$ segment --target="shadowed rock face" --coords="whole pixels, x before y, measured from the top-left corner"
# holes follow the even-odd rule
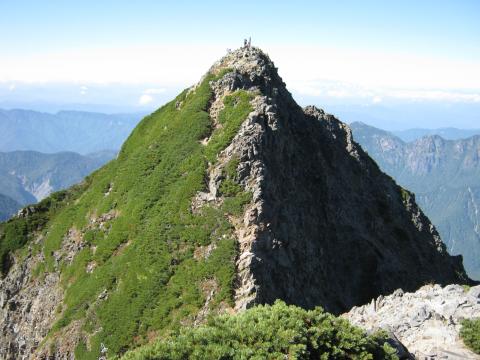
[[[468,275],[480,281],[480,214],[479,210],[480,198],[480,136],[456,140],[447,140],[435,135],[431,135],[406,143],[391,133],[358,122],[350,124],[355,139],[378,164],[383,171],[395,178],[398,183],[414,192],[418,203],[435,225],[438,230],[450,253],[463,255],[464,265]]]
[[[428,282],[443,284],[468,282],[460,257],[449,256],[434,227],[417,206],[412,195],[403,190],[372,161],[353,140],[349,127],[333,117],[314,107],[301,108],[295,103],[268,57],[257,49],[245,49],[230,54],[221,62],[221,66],[236,69],[224,81],[224,86],[231,91],[239,88],[258,91],[264,96],[254,104],[254,109],[226,153],[240,157],[240,174],[244,185],[254,193],[253,230],[247,246],[240,240],[238,309],[258,303],[272,303],[277,298],[308,308],[319,305],[336,314],[400,287],[406,290],[414,290]],[[251,218],[252,212],[247,210],[246,218]]]
[[[309,107],[303,116],[287,120],[274,131],[265,133],[265,144],[263,158],[265,164],[264,199],[264,216],[261,221],[268,224],[253,247],[258,259],[254,264],[260,285],[259,297],[262,301],[271,302],[276,298],[307,307],[323,304],[329,311],[338,312],[367,301],[379,294],[389,292],[399,287],[412,290],[430,281],[444,284],[466,280],[460,258],[453,258],[448,255],[436,231],[411,198],[403,200],[400,188],[387,176],[380,172],[374,163],[352,142],[350,131],[344,124]]]

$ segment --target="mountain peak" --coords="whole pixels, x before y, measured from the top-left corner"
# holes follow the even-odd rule
[[[214,72],[214,73],[224,69],[233,69],[243,74],[256,74],[260,76],[262,75],[266,76],[271,70],[277,71],[273,63],[267,54],[258,47],[242,47],[229,52],[222,58],[213,65],[210,71]]]
[[[450,257],[433,226],[414,202],[414,198],[385,175],[353,140],[348,126],[315,107],[302,108],[295,102],[268,56],[257,48],[245,47],[229,53],[212,66],[201,82],[144,119],[131,134],[116,159],[90,176],[87,181],[45,207],[34,211],[31,218],[15,219],[0,228],[0,244],[6,244],[4,279],[0,279],[0,300],[16,303],[9,317],[0,316],[0,358],[36,351],[44,357],[54,350],[64,355],[82,351],[92,357],[99,353],[102,342],[115,355],[135,345],[136,340],[155,334],[161,335],[179,324],[199,324],[211,313],[241,311],[256,304],[273,303],[277,298],[309,309],[319,305],[336,314],[397,289],[413,290],[429,281],[441,283],[468,282],[459,257]],[[25,345],[24,338],[34,339]],[[13,250],[27,248],[17,254]],[[27,260],[22,254],[32,254]]]
[[[216,91],[216,92],[223,95],[238,90],[245,90],[267,97],[270,103],[274,103],[279,96],[289,103],[294,105],[294,100],[286,88],[286,85],[278,74],[278,71],[273,62],[266,53],[259,48],[255,47],[243,47],[229,52],[219,60],[213,64],[205,76],[201,79],[200,83],[208,76],[213,75],[221,78],[217,80],[216,88],[222,88],[222,92]]]

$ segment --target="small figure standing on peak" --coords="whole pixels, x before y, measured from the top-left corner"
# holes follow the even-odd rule
[[[248,39],[244,39],[244,46],[242,47],[247,48],[248,45],[247,40]]]
[[[247,46],[250,50],[251,46],[251,37],[249,37],[248,44]]]

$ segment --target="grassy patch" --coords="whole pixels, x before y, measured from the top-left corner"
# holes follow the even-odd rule
[[[232,94],[225,97],[224,102],[224,109],[220,112],[218,120],[221,125],[222,126],[214,131],[212,137],[207,146],[206,153],[207,158],[210,162],[214,162],[218,153],[226,147],[231,142],[238,131],[241,125],[248,115],[252,110],[252,107],[249,102],[254,98],[253,94],[244,90],[237,90]]]
[[[239,216],[243,212],[245,205],[251,202],[252,198],[252,194],[248,191],[244,191],[238,181],[238,177],[237,168],[240,160],[235,156],[224,166],[223,173],[224,178],[219,186],[220,193],[224,198],[224,202],[222,208],[223,212],[229,215]]]
[[[224,169],[225,176],[230,179],[234,181],[238,181],[238,177],[237,170],[240,161],[237,156],[234,155],[231,160],[227,163]]]
[[[45,230],[46,224],[52,219],[67,205],[75,200],[88,185],[88,180],[81,185],[74,186],[68,190],[57,192],[48,197],[37,204],[29,206],[29,215],[20,217],[15,217],[4,223],[0,223],[0,251],[1,273],[4,274],[8,271],[10,265],[8,261],[9,253],[17,250],[21,248],[28,242],[38,233]]]
[[[411,196],[411,193],[407,190],[402,187],[400,187],[400,194],[403,202],[406,203],[410,200]]]
[[[460,336],[463,340],[464,344],[477,354],[480,354],[480,317],[475,319],[467,319],[462,322],[462,327],[460,331]]]

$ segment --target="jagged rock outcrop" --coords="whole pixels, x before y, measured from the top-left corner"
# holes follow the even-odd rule
[[[278,298],[307,308],[322,304],[330,312],[338,313],[400,287],[411,291],[431,281],[443,284],[468,281],[461,264],[461,257],[449,256],[435,229],[414,202],[413,196],[407,195],[387,176],[380,171],[376,165],[353,140],[350,128],[334,117],[315,107],[300,108],[294,101],[269,58],[258,49],[246,49],[230,53],[211,69],[230,68],[235,70],[222,79],[222,88],[229,91],[244,89],[262,94],[252,102],[254,108],[230,146],[222,153],[227,159],[236,156],[240,161],[238,168],[241,183],[254,194],[253,202],[246,212],[242,226],[238,233],[240,252],[238,260],[239,286],[237,290],[237,308],[244,308],[257,303],[272,302]]]
[[[63,290],[59,284],[60,278],[59,272],[55,271],[47,274],[43,277],[39,278],[34,275],[36,268],[43,259],[43,253],[32,254],[33,248],[29,247],[27,256],[23,259],[12,259],[13,265],[6,276],[0,282],[0,358],[7,360],[29,359],[32,352],[46,336],[55,318],[55,312],[63,299]],[[42,238],[38,238],[35,243],[40,242]]]
[[[41,313],[33,326],[40,335],[32,339],[27,328],[16,326],[30,317],[28,307],[3,308],[4,315],[0,322],[0,354],[7,358],[19,353],[8,345],[16,339],[29,338],[21,357],[67,359],[77,352],[92,355],[99,354],[104,342],[111,354],[121,352],[159,334],[174,322],[184,324],[200,324],[209,312],[238,311],[260,303],[272,303],[277,299],[308,308],[320,305],[337,314],[401,287],[412,291],[429,282],[444,284],[470,282],[463,269],[461,257],[449,256],[435,229],[416,204],[412,195],[395,184],[354,142],[349,127],[316,107],[302,108],[296,104],[268,56],[256,48],[243,48],[228,54],[211,68],[206,78],[141,123],[123,147],[117,159],[93,175],[85,186],[54,218],[60,220],[44,231],[49,250],[42,253],[55,263],[54,270],[44,271],[43,276],[57,276],[49,290],[59,289],[57,297],[45,300],[45,312]],[[8,279],[27,279],[14,289],[17,296],[32,302],[44,284],[33,276],[34,259],[23,256],[14,261],[0,285],[4,305],[12,299]],[[252,109],[225,145],[219,146],[213,161],[203,149],[211,150],[222,128],[230,125],[220,118],[226,97],[235,92],[238,96],[229,99],[232,114],[244,95]],[[250,196],[240,199],[240,213],[221,210],[229,199],[223,186],[228,176],[233,190]],[[45,343],[36,349],[42,337],[50,331],[55,321],[62,322]],[[49,238],[52,229],[63,234],[61,240]],[[182,127],[191,126],[194,130],[184,131],[177,140]],[[233,165],[234,176],[225,175]],[[217,210],[217,218],[207,217]],[[97,211],[104,214],[95,220]]]
[[[399,289],[389,296],[381,296],[373,300],[370,304],[353,308],[343,316],[354,324],[368,331],[373,331],[381,329],[394,334],[417,359],[480,359],[480,357],[465,347],[459,335],[462,319],[480,318],[480,286],[467,288],[457,285],[449,285],[443,288],[438,285],[426,285],[414,293],[405,293]]]
[[[35,234],[35,240],[24,249],[25,254],[11,255],[9,272],[0,281],[0,359],[10,360],[27,359],[74,359],[74,348],[82,338],[82,321],[75,321],[66,328],[59,341],[51,342],[52,346],[58,347],[53,354],[45,346],[41,351],[35,352],[49,332],[62,310],[62,303],[64,299],[64,290],[61,284],[61,267],[70,264],[78,253],[86,246],[82,232],[74,228],[70,228],[64,237],[60,248],[52,253],[54,261],[52,270],[43,274],[39,275],[39,267],[43,265],[45,261],[44,253],[38,251],[43,239],[43,234]],[[114,211],[98,216],[91,215],[86,229],[105,229],[109,221],[118,216]],[[36,210],[31,206],[21,210],[17,217],[28,217]],[[86,271],[93,271],[90,263]]]

